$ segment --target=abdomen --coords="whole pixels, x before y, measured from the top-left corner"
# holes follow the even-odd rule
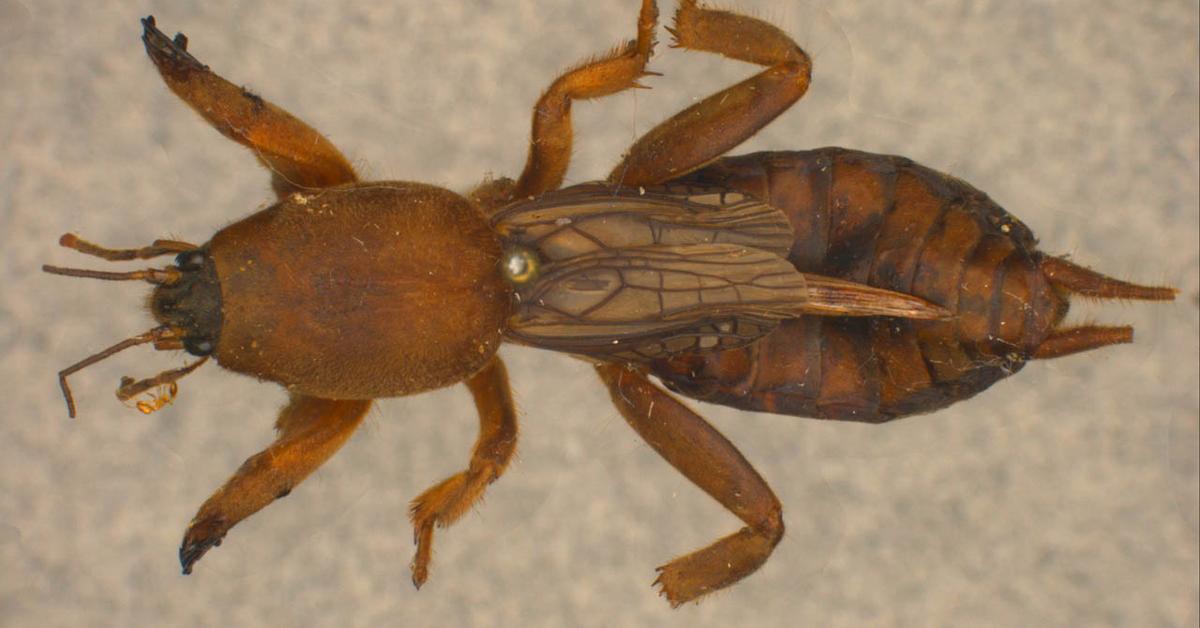
[[[787,215],[796,236],[788,258],[800,270],[859,282],[924,298],[953,311],[956,317],[942,321],[909,321],[904,319],[803,317],[785,322],[775,331],[750,347],[718,352],[688,354],[654,362],[652,372],[674,390],[699,399],[740,408],[822,418],[878,422],[910,414],[931,411],[976,394],[1019,368],[1065,314],[1066,305],[1037,268],[1041,256],[1030,230],[972,186],[902,158],[833,148],[806,151],[759,153],[723,159],[684,178],[688,181],[726,187],[764,198]]]

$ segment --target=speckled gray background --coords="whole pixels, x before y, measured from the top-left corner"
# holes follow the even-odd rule
[[[1194,626],[1198,623],[1198,82],[1196,1],[738,1],[785,26],[816,58],[812,93],[740,151],[830,145],[904,154],[975,183],[1034,228],[1046,248],[1122,277],[1174,284],[1184,291],[1175,305],[1126,304],[1089,309],[1082,317],[1137,325],[1137,344],[1031,366],[976,399],[937,414],[875,428],[702,408],[771,482],[785,507],[789,533],[765,568],[732,590],[672,612],[650,589],[654,566],[737,528],[737,522],[663,463],[621,422],[586,365],[545,352],[505,348],[525,428],[518,462],[466,520],[438,538],[432,579],[418,594],[409,583],[408,499],[465,463],[476,425],[468,395],[460,388],[380,404],[342,453],[289,497],[242,524],[186,578],[178,575],[178,539],[196,507],[242,460],[268,442],[281,391],[210,366],[185,380],[176,406],[147,418],[120,406],[111,393],[121,374],[145,375],[179,362],[144,349],[128,352],[73,379],[82,416],[68,421],[53,378],[57,368],[150,325],[140,306],[146,287],[70,280],[38,273],[40,263],[99,265],[54,245],[65,230],[114,246],[138,245],[168,234],[195,241],[268,201],[267,178],[248,153],[211,131],[167,92],[141,50],[137,17],[154,12],[165,31],[185,30],[199,59],[296,113],[330,136],[368,177],[415,179],[464,190],[488,171],[513,175],[523,163],[530,105],[557,70],[633,34],[636,0],[531,0],[431,2],[85,2],[0,0],[0,399],[0,624],[7,626],[136,625],[539,626],[694,625],[811,626]],[[601,176],[634,137],[673,110],[751,72],[749,66],[660,48],[652,90],[580,105],[573,182]]]

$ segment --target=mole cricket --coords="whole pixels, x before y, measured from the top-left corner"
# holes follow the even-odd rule
[[[223,135],[251,149],[270,175],[278,202],[220,230],[203,245],[167,239],[134,249],[108,249],[67,233],[59,244],[111,262],[175,255],[173,264],[129,273],[44,266],[49,273],[107,280],[142,280],[154,285],[148,306],[158,325],[64,369],[58,375],[71,417],[76,411],[67,376],[125,349],[143,344],[197,356],[193,363],[145,379],[123,378],[116,394],[123,401],[157,390],[138,410],[152,412],[174,401],[179,380],[211,359],[226,369],[285,386],[291,398],[276,420],[277,441],[247,461],[202,505],[185,532],[178,555],[185,574],[240,521],[291,491],[337,451],[361,423],[372,401],[466,383],[480,415],[480,432],[466,469],[432,486],[411,503],[416,552],[410,569],[417,588],[428,579],[434,529],[447,527],[468,511],[507,467],[517,446],[517,419],[504,365],[496,352],[504,341],[562,352],[592,362],[620,414],[655,451],[746,525],[726,538],[660,566],[656,584],[673,607],[733,584],[761,567],[783,536],[782,506],[768,485],[727,439],[663,387],[684,396],[737,408],[825,419],[879,423],[948,406],[977,394],[1032,361],[1132,341],[1130,326],[1062,325],[1072,295],[1101,299],[1172,300],[1174,289],[1123,282],[1038,250],[1031,230],[971,185],[903,158],[836,148],[726,155],[805,95],[812,75],[812,60],[788,34],[765,21],[683,0],[673,17],[671,45],[757,64],[759,72],[686,108],[637,139],[604,181],[561,187],[572,154],[572,102],[617,94],[650,80],[658,13],[654,0],[642,0],[632,40],[563,72],[534,104],[528,158],[518,178],[489,178],[465,195],[414,181],[360,181],[349,160],[324,136],[283,109],[221,77],[190,53],[186,36],[166,37],[151,16],[143,20],[143,45],[168,88]]]

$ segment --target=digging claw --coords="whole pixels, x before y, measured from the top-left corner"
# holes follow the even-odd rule
[[[412,567],[412,582],[416,590],[419,591],[427,579],[428,575],[427,567],[413,564]]]
[[[179,556],[183,575],[191,575],[194,564],[211,548],[219,546],[227,530],[222,519],[215,518],[192,524],[186,532],[179,551]]]
[[[148,16],[142,20],[144,30],[142,39],[149,55],[156,65],[164,71],[177,76],[181,76],[194,71],[207,71],[208,67],[201,63],[186,50],[188,40],[182,33],[178,33],[173,40],[169,38],[157,28],[154,16]]]

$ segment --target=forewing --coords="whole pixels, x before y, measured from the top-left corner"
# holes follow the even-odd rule
[[[781,319],[795,316],[806,298],[805,279],[790,263],[772,252],[731,244],[692,244],[688,245],[657,245],[627,248],[604,248],[545,264],[538,279],[518,290],[519,302],[510,323],[509,337],[519,342],[561,351],[639,362],[684,351],[700,349],[726,349],[744,345],[769,332]]]
[[[676,184],[639,188],[616,187],[606,183],[587,183],[556,191],[508,206],[493,216],[493,226],[506,241],[536,250],[545,260],[562,260],[602,250],[667,245],[727,244],[749,247],[787,257],[794,235],[785,215],[768,204],[749,196],[726,189]]]

